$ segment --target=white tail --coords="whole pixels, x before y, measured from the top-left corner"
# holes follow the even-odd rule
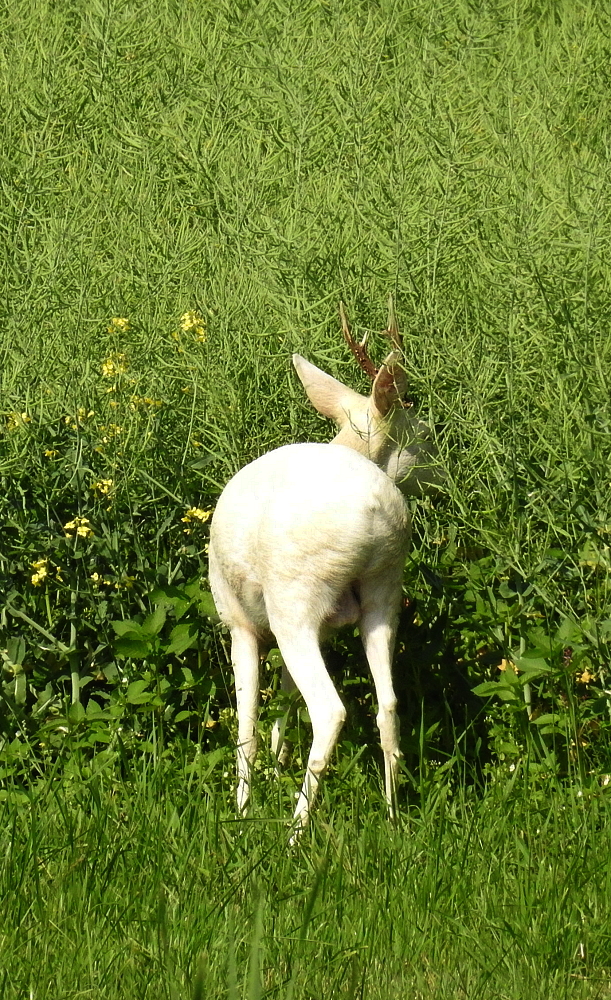
[[[358,623],[378,697],[378,721],[385,764],[385,789],[391,815],[394,811],[399,750],[396,699],[390,673],[400,601],[403,568],[410,538],[410,516],[400,491],[417,494],[440,483],[430,431],[401,402],[406,386],[396,349],[377,373],[363,345],[353,341],[341,306],[343,330],[354,354],[374,380],[371,397],[360,395],[297,355],[292,356],[295,368],[314,407],[340,424],[340,432],[330,444],[294,444],[269,452],[239,471],[225,487],[213,517],[210,544],[210,581],[219,616],[230,629],[238,711],[238,810],[244,813],[250,796],[251,768],[256,752],[260,647],[274,635],[286,665],[282,686],[298,688],[306,702],[314,733],[305,777],[295,812],[296,828],[305,826],[322,776],[328,764],[345,717],[345,709],[328,674],[319,647],[325,629]],[[281,762],[286,755],[281,725],[274,726],[272,748]],[[399,349],[400,341],[391,305],[388,331]]]

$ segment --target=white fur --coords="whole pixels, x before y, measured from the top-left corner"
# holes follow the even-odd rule
[[[401,593],[402,574],[410,536],[410,517],[395,480],[405,492],[419,492],[439,482],[429,428],[398,404],[403,387],[398,370],[386,363],[375,382],[371,397],[363,397],[295,354],[294,366],[314,406],[340,423],[340,432],[331,444],[294,444],[267,453],[238,472],[223,490],[212,521],[210,547],[210,581],[219,615],[231,632],[238,712],[238,809],[244,813],[249,800],[252,763],[256,753],[260,646],[274,636],[287,667],[282,680],[286,689],[296,686],[306,702],[313,728],[313,741],[294,819],[298,829],[306,825],[318,785],[333,752],[346,712],[323,662],[319,642],[327,629],[350,623],[358,625],[376,689],[378,704],[378,723],[384,755],[386,798],[393,813],[399,753],[396,699],[392,684],[391,665]],[[275,726],[272,743],[280,761],[286,756],[281,725]]]

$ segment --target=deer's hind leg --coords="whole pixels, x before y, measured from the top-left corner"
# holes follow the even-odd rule
[[[251,607],[244,606],[243,596],[237,597],[238,588],[227,580],[226,573],[216,554],[216,548],[213,540],[210,545],[209,572],[211,588],[218,613],[224,623],[229,627],[231,635],[231,658],[235,681],[238,721],[237,768],[237,806],[240,813],[245,813],[250,798],[252,765],[257,752],[257,726],[259,691],[259,641],[257,633],[257,618],[253,611],[259,612],[263,605],[262,592],[256,587],[250,596]]]
[[[235,680],[238,720],[237,773],[238,778],[237,795],[237,806],[240,813],[245,813],[250,799],[252,766],[257,752],[257,726],[259,691],[259,643],[255,634],[248,628],[241,626],[231,628],[231,654]]]
[[[390,574],[361,581],[361,609],[360,632],[365,652],[374,682],[378,704],[377,721],[384,758],[385,780],[385,793],[391,818],[395,817],[397,781],[400,754],[399,743],[399,726],[396,708],[397,700],[392,681],[392,665],[401,592],[401,580],[399,575]]]
[[[274,621],[270,613],[270,623],[291,678],[303,697],[309,713],[313,731],[313,736],[306,772],[294,815],[296,834],[307,824],[320,782],[328,765],[346,715],[345,709],[327,671],[319,646],[318,630],[309,623],[298,627],[287,627],[286,623]]]

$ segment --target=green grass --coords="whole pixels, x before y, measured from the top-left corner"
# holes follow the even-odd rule
[[[611,464],[610,362],[611,270],[609,13],[598,2],[341,0],[134,2],[13,0],[0,10],[0,314],[0,650],[4,653],[0,704],[1,912],[0,983],[6,997],[381,997],[603,997],[608,995],[608,835]],[[330,438],[332,429],[309,406],[289,364],[293,350],[364,391],[338,330],[337,302],[343,298],[357,330],[383,328],[388,294],[395,295],[412,394],[437,433],[448,486],[437,501],[411,501],[415,538],[405,586],[417,603],[406,610],[397,655],[407,791],[397,829],[384,822],[379,784],[358,748],[373,741],[371,694],[353,636],[342,636],[328,659],[350,713],[337,765],[303,849],[286,850],[284,828],[300,763],[279,786],[265,783],[253,822],[237,823],[232,811],[230,684],[221,630],[192,603],[189,621],[201,620],[195,649],[168,655],[171,615],[144,661],[121,657],[111,622],[149,613],[155,589],[206,577],[206,528],[181,521],[188,507],[210,509],[230,474],[263,451],[291,441]],[[62,527],[77,516],[88,518],[95,535],[78,540]],[[188,310],[205,321],[205,341],[179,323]],[[471,689],[487,681],[500,696],[490,706]],[[35,586],[33,563],[43,558],[49,575]],[[372,352],[381,359],[388,344],[374,336]],[[276,704],[272,696],[261,725],[267,730]],[[517,662],[519,673],[497,670],[502,660]],[[149,764],[163,738],[166,756]]]
[[[423,412],[446,428],[442,443],[450,474],[448,507],[442,514],[441,538],[449,521],[468,544],[484,544],[527,576],[553,547],[578,553],[586,532],[608,528],[609,201],[607,19],[594,4],[341,4],[168,4],[151,11],[146,4],[13,4],[4,12],[2,65],[4,305],[1,375],[4,412],[29,410],[40,430],[83,406],[122,428],[121,448],[108,449],[96,462],[133,501],[163,498],[149,478],[196,492],[214,496],[231,472],[272,445],[330,433],[308,408],[288,369],[293,349],[356,382],[338,335],[337,300],[343,296],[357,324],[381,328],[388,291],[395,292],[406,337],[408,371]],[[13,434],[2,450],[7,475],[27,465],[43,486],[49,471],[26,435]],[[100,363],[114,350],[126,351],[133,381],[111,407]],[[208,322],[207,344],[186,343],[181,354],[171,336],[183,311],[197,306]],[[128,404],[134,386],[138,395],[164,399],[166,406],[153,420],[136,419]],[[558,609],[599,613],[608,593],[599,587],[590,607],[552,591]],[[194,439],[218,458],[194,480],[188,467],[197,457]],[[106,332],[111,316],[130,317],[129,337]]]
[[[228,782],[160,765],[120,773],[105,755],[85,767],[74,761],[61,780],[42,782],[28,798],[2,807],[2,864],[0,877],[3,997],[149,998],[364,997],[374,1000],[413,998],[597,998],[610,996],[608,899],[611,887],[609,795],[605,789],[574,795],[554,784],[530,785],[519,771],[477,796],[443,786],[430,790],[394,829],[382,815],[381,795],[367,782],[342,781],[340,792],[330,792],[298,848],[287,849],[287,831],[272,784],[251,821],[237,822],[228,805]]]

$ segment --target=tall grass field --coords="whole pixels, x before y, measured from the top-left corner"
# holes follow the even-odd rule
[[[611,338],[611,13],[595,0],[158,0],[6,0],[0,11],[0,309],[0,996],[9,1000],[520,1000],[611,997]],[[290,724],[293,763],[278,776],[266,740],[286,701],[279,687],[280,652],[272,648],[262,666],[261,748],[250,817],[237,819],[234,804],[235,703],[228,640],[210,597],[206,555],[210,518],[225,482],[245,463],[286,442],[330,440],[334,429],[311,408],[290,365],[294,350],[361,392],[369,391],[341,337],[337,303],[343,300],[358,337],[366,333],[377,364],[389,350],[383,331],[392,294],[404,339],[410,399],[433,430],[446,479],[438,497],[409,500],[414,529],[395,664],[403,749],[399,815],[394,825],[386,819],[372,691],[357,632],[339,633],[325,655],[349,715],[313,820],[298,844],[288,847],[289,819],[307,756],[310,720],[299,704]]]

